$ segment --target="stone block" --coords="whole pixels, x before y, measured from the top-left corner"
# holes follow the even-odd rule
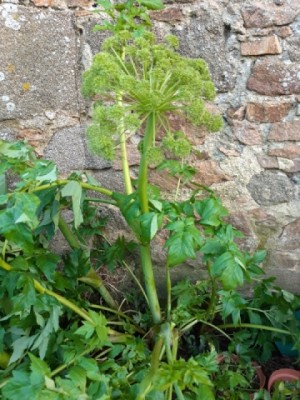
[[[292,35],[293,31],[292,30],[289,26],[284,26],[279,29],[278,34],[281,38],[286,38]]]
[[[288,54],[291,61],[299,63],[300,61],[300,38],[298,33],[297,35],[293,36],[292,36],[287,40],[288,48]]]
[[[281,142],[286,141],[300,141],[300,120],[294,120],[296,121],[278,123],[273,125],[271,130],[268,136],[268,140],[273,141]]]
[[[258,60],[255,64],[251,72],[250,78],[248,79],[247,88],[263,95],[273,96],[280,95],[300,94],[300,63],[285,63],[281,61],[268,58],[264,60]]]
[[[283,171],[289,173],[293,173],[300,172],[300,160],[292,160],[284,158],[278,157],[278,168]]]
[[[280,54],[282,51],[282,49],[277,36],[273,35],[274,36],[265,37],[261,39],[252,41],[249,41],[241,43],[241,54],[244,56],[254,56],[272,54]]]
[[[246,117],[250,122],[269,123],[280,122],[288,113],[292,107],[292,103],[278,103],[280,104],[272,103],[266,103],[268,102],[260,103],[256,103],[248,103],[246,109]]]
[[[239,52],[233,49],[229,52],[227,45],[225,32],[226,28],[224,24],[222,15],[223,11],[221,7],[217,8],[203,6],[196,10],[191,18],[175,25],[170,31],[180,39],[180,52],[184,55],[194,58],[202,58],[207,61],[214,82],[219,92],[226,92],[233,89],[235,85],[237,73]]]
[[[257,159],[261,167],[265,169],[278,169],[279,167],[278,161],[276,157],[272,157],[265,155],[263,155],[259,154],[258,156],[257,154]]]
[[[295,251],[276,250],[276,244],[274,249],[270,250],[265,264],[267,265],[266,273],[270,276],[277,276],[276,284],[284,289],[291,291],[292,293],[296,293],[300,294],[300,261],[299,263],[300,255],[300,251],[295,250]]]
[[[193,182],[194,181],[202,185],[209,186],[216,183],[225,182],[231,178],[223,172],[220,168],[217,162],[212,160],[198,160],[191,165],[196,169],[196,173],[193,178]]]
[[[277,26],[287,25],[293,22],[296,18],[297,14],[297,9],[299,12],[300,6],[299,4],[297,7],[297,1],[295,1],[296,4],[292,5],[287,5],[283,8],[278,8],[274,5],[273,7],[266,4],[262,4],[261,2],[256,2],[250,5],[245,6],[242,10],[242,16],[244,20],[245,27],[250,28],[264,28],[269,27],[274,25]]]
[[[245,115],[245,107],[243,106],[240,106],[236,107],[231,107],[227,109],[227,117],[230,123],[232,123],[232,120],[241,121],[244,119]]]
[[[184,19],[183,13],[182,13],[181,9],[177,7],[168,7],[162,10],[158,11],[151,12],[151,18],[154,20],[158,21],[171,22],[180,21]]]
[[[260,205],[268,206],[275,205],[287,202],[293,199],[294,195],[294,186],[285,174],[273,172],[266,171],[259,174],[254,175],[251,179],[247,187],[254,200]]]
[[[279,238],[278,242],[278,246],[286,250],[295,250],[299,249],[300,237],[300,218],[298,218],[284,227],[282,233]]]
[[[8,3],[0,5],[0,52],[1,56],[0,63],[0,120],[20,118],[24,118],[42,113],[46,110],[54,111],[59,109],[73,113],[78,113],[76,74],[77,67],[76,40],[72,19],[72,13],[67,11],[42,10]]]
[[[292,160],[300,156],[300,145],[287,143],[279,147],[278,146],[269,148],[268,153],[269,156],[275,156],[284,158],[293,159]]]
[[[47,146],[44,151],[44,157],[51,160],[55,162],[58,168],[59,172],[65,174],[75,170],[80,170],[84,169],[85,165],[85,155],[84,132],[84,128],[80,126],[75,127],[63,129],[55,133]]]
[[[251,124],[247,122],[236,122],[233,129],[234,131],[235,137],[242,143],[249,146],[258,145],[262,144],[262,137],[258,127],[255,125]]]

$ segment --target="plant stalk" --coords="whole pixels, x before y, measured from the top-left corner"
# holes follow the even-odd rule
[[[137,395],[137,400],[144,400],[146,395],[148,394],[151,389],[153,379],[159,367],[160,358],[161,352],[163,345],[163,339],[162,337],[158,337],[156,341],[152,352],[151,359],[151,363],[149,372],[142,381],[140,385],[139,392],[138,397]]]
[[[28,192],[30,193],[34,193],[40,191],[45,190],[56,187],[65,185],[71,181],[72,180],[57,180],[48,184],[41,185],[30,189]],[[114,192],[109,190],[105,188],[104,188],[84,182],[79,182],[80,186],[85,189],[101,193],[109,197],[112,197],[113,193]]]
[[[126,139],[124,120],[124,118],[121,118],[119,126],[120,140],[121,154],[122,168],[125,188],[126,194],[129,195],[133,192],[132,184],[131,180],[127,154]],[[121,92],[117,94],[117,103],[122,109],[123,107],[123,93]],[[123,47],[121,57],[122,61],[126,60],[125,59],[125,47]]]
[[[149,202],[147,190],[148,190],[148,170],[147,151],[153,143],[155,136],[155,131],[156,117],[155,113],[150,113],[148,117],[144,136],[143,147],[139,172],[138,181],[138,193],[142,215],[149,212]],[[154,276],[152,259],[151,254],[150,244],[141,244],[140,246],[141,264],[147,296],[149,301],[149,305],[153,320],[155,324],[159,324],[161,321],[161,311],[157,293],[156,285]]]
[[[291,332],[290,332],[287,330],[285,330],[269,326],[263,325],[254,324],[248,323],[242,323],[237,325],[233,324],[228,324],[218,325],[218,328],[223,329],[230,329],[249,328],[254,329],[271,331],[277,333],[285,334],[291,336]]]

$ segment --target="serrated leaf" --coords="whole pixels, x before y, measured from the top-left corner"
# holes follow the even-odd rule
[[[227,252],[225,252],[217,258],[213,265],[212,264],[211,272],[214,277],[218,277],[219,276],[223,273],[225,269],[230,263],[234,263],[235,264],[233,255],[231,253]]]
[[[36,263],[37,265],[44,274],[49,281],[52,282],[54,281],[54,276],[56,269],[58,263],[60,259],[57,255],[53,253],[47,252],[48,253],[43,253],[37,256],[36,259]]]
[[[176,232],[171,234],[169,238],[166,242],[164,246],[168,248],[167,259],[168,267],[172,267],[176,265],[180,264],[189,259],[195,259],[196,255],[196,251],[198,251],[202,243],[202,239],[198,230],[195,226],[193,218],[186,218],[185,220],[177,221],[171,223],[166,226],[166,229],[171,230]]]
[[[213,390],[210,386],[206,385],[201,385],[195,390],[196,396],[197,394],[197,399],[210,400],[216,400],[215,397]]]
[[[210,198],[203,201],[195,201],[195,208],[197,212],[200,217],[200,224],[203,225],[213,226],[215,227],[220,226],[221,222],[221,218],[228,215],[228,211],[223,207],[218,199]]]
[[[71,196],[72,200],[72,206],[74,217],[74,222],[75,228],[79,228],[78,227],[83,221],[83,217],[81,209],[82,189],[80,184],[76,181],[70,181],[64,187],[61,191],[62,196],[65,197]]]
[[[259,264],[263,262],[266,256],[267,252],[264,250],[259,251],[255,252],[255,253],[252,258],[252,262],[256,264]]]
[[[23,336],[14,341],[12,345],[13,347],[13,351],[12,355],[10,359],[10,364],[20,359],[23,355],[25,351],[25,350],[30,349],[37,336],[38,335],[35,335],[31,336]]]
[[[147,243],[151,241],[149,240],[152,240],[156,234],[158,229],[158,221],[157,214],[153,212],[143,213],[139,218],[140,222],[141,235],[141,239],[142,243]]]
[[[204,254],[209,254],[216,255],[224,252],[225,248],[225,246],[217,239],[208,239],[204,245],[200,248],[200,252]]]
[[[82,336],[87,340],[91,338],[93,335],[95,331],[95,326],[89,322],[88,321],[84,321],[82,326],[78,328],[75,332],[75,334]]]
[[[220,278],[224,288],[228,290],[233,289],[234,289],[239,286],[242,286],[244,280],[244,276],[243,271],[238,264],[229,263],[225,269],[223,273]]]
[[[77,365],[70,369],[68,376],[74,383],[77,387],[78,387],[83,391],[85,390],[86,382],[86,376],[87,378],[86,370],[83,368]]]
[[[13,371],[12,375],[13,375],[5,385],[2,390],[2,393],[4,397],[4,400],[39,400],[38,394],[42,388],[44,383],[43,377],[41,377],[34,382],[31,381],[31,377],[28,373],[20,371]]]
[[[35,356],[34,354],[30,353],[28,354],[31,361],[31,363],[30,367],[31,371],[37,374],[44,375],[50,377],[51,371],[49,367],[46,362]]]

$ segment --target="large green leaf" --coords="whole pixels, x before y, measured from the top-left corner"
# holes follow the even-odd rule
[[[7,384],[3,387],[2,392],[3,396],[4,396],[3,400],[37,400],[42,398],[38,395],[44,384],[44,378],[42,375],[38,375],[34,374],[34,376],[25,372],[15,370],[17,371],[13,371],[13,376],[9,380]]]
[[[156,213],[152,212],[148,212],[143,214],[139,217],[141,230],[141,242],[144,244],[148,243],[153,239],[157,232],[158,228],[158,217]]]
[[[228,211],[222,206],[220,200],[212,197],[201,201],[195,201],[195,209],[200,217],[200,223],[203,225],[213,226],[216,227],[220,225],[222,221],[221,222],[222,217],[228,215]]]
[[[229,252],[226,252],[219,256],[216,260],[212,266],[211,272],[214,277],[218,277],[221,281],[225,289],[233,289],[243,284],[244,278],[244,270],[242,266],[238,263],[235,256]]]
[[[166,246],[168,250],[167,257],[167,262],[169,267],[173,267],[182,263],[189,259],[195,259],[196,255],[196,251],[198,251],[201,245],[203,240],[198,230],[195,226],[193,218],[186,218],[186,219],[173,222],[167,225],[165,228],[172,231],[169,238],[166,242],[165,246]]]
[[[63,197],[68,197],[69,195],[72,199],[72,205],[74,216],[74,223],[76,229],[83,221],[83,217],[81,209],[82,191],[81,185],[76,181],[70,181],[64,187],[61,192]]]

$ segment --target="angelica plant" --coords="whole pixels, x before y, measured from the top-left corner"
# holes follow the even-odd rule
[[[178,201],[179,186],[193,177],[194,171],[187,161],[194,149],[183,131],[172,131],[170,119],[174,115],[212,132],[222,127],[222,118],[206,110],[206,102],[214,99],[215,91],[206,62],[201,59],[191,59],[178,54],[178,38],[169,35],[159,42],[152,31],[148,10],[160,10],[163,6],[160,0],[127,0],[121,3],[99,0],[99,6],[109,17],[99,29],[109,29],[113,35],[105,40],[100,53],[96,55],[90,68],[83,75],[82,93],[93,100],[92,121],[87,131],[87,139],[91,151],[111,161],[121,153],[124,184],[124,191],[114,191],[100,185],[90,174],[81,172],[73,173],[66,179],[59,179],[56,167],[52,162],[37,158],[27,144],[0,142],[0,177],[11,174],[16,178],[15,186],[0,185],[0,391],[4,400],[20,400],[49,399],[129,400],[214,399],[217,392],[213,383],[214,372],[218,369],[213,331],[232,341],[225,329],[243,327],[259,329],[257,324],[240,322],[247,303],[235,289],[263,273],[259,266],[265,255],[263,251],[250,254],[241,250],[235,240],[242,235],[224,219],[229,213],[210,189],[195,184],[187,200]],[[98,266],[113,270],[119,264],[126,268],[139,293],[120,301],[102,278]],[[135,237],[130,243],[123,236],[110,244],[103,232],[105,221],[99,210],[103,204],[118,208]],[[170,276],[170,269],[199,258],[209,278],[196,283],[182,282],[174,285]],[[158,294],[151,243],[160,232],[166,252],[164,301]],[[175,198],[166,198],[149,180],[149,167],[167,171],[178,179]],[[127,145],[133,135],[139,135],[140,162],[137,179],[132,179],[128,161]],[[55,254],[50,245],[58,230],[63,235],[69,248],[63,255]],[[193,351],[188,354],[180,345],[193,328],[199,332]],[[138,274],[126,262],[126,253],[139,249]],[[290,334],[281,326],[264,328],[282,334]],[[65,220],[65,209],[74,217],[71,222]],[[186,343],[194,344],[192,334]],[[94,198],[91,191],[102,195]]]
[[[182,56],[177,52],[178,42],[174,36],[166,36],[164,43],[157,43],[154,33],[147,31],[135,38],[128,30],[121,30],[104,42],[100,53],[95,56],[91,68],[85,72],[83,82],[83,94],[97,97],[93,111],[93,123],[86,132],[90,147],[93,152],[109,159],[114,158],[116,146],[122,145],[123,162],[126,158],[126,136],[132,135],[144,126],[143,137],[140,147],[141,157],[137,189],[140,225],[139,232],[148,217],[152,230],[147,239],[143,238],[140,248],[141,254],[141,265],[143,270],[146,288],[154,321],[158,324],[161,320],[160,309],[155,285],[150,247],[150,241],[155,236],[158,226],[155,214],[151,214],[147,192],[149,163],[154,154],[156,159],[163,159],[164,148],[176,155],[186,156],[191,150],[188,140],[182,132],[179,135],[171,131],[168,119],[170,113],[178,113],[196,125],[204,125],[211,131],[218,131],[222,124],[220,116],[211,115],[205,108],[205,101],[214,99],[215,91],[206,63],[200,59],[190,59]],[[122,163],[127,194],[132,194],[132,188],[128,166]],[[165,132],[166,138],[159,145],[156,136],[158,129]],[[144,235],[138,232],[139,240]]]

